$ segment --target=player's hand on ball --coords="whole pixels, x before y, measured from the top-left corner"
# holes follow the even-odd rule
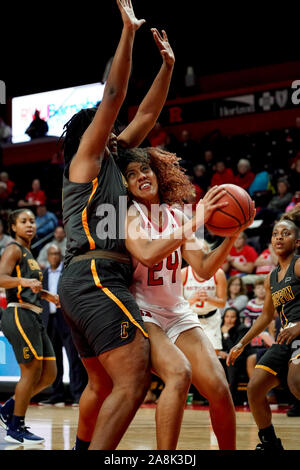
[[[227,206],[229,202],[218,202],[221,197],[227,193],[223,189],[218,186],[214,186],[207,192],[203,199],[200,200],[196,207],[196,211],[197,215],[202,215],[204,225],[209,219],[214,210],[219,208],[223,208]]]

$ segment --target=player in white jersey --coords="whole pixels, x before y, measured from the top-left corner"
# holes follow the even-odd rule
[[[181,294],[181,256],[193,267],[202,278],[210,279],[226,257],[237,236],[226,238],[212,253],[205,254],[194,235],[195,231],[208,220],[214,209],[227,205],[219,202],[219,198],[224,194],[222,189],[214,186],[197,205],[195,217],[190,220],[185,219],[183,212],[166,208],[155,213],[152,209],[157,205],[164,203],[171,205],[183,203],[191,193],[192,186],[178,165],[177,157],[158,148],[130,150],[120,153],[119,165],[127,181],[129,196],[138,203],[129,206],[126,223],[126,247],[134,259],[134,283],[133,288],[137,301],[144,313],[143,319],[147,326],[151,348],[152,368],[163,381],[165,386],[160,396],[156,410],[156,428],[158,449],[176,449],[185,403],[191,380],[202,396],[206,397],[210,404],[210,413],[213,429],[216,435],[220,449],[235,449],[235,411],[224,371],[210,342],[202,330],[195,313],[188,309],[188,304]],[[256,211],[253,204],[253,218]],[[153,230],[157,224],[158,233]]]
[[[227,282],[224,272],[220,267],[211,278],[207,280],[200,278],[190,265],[181,270],[183,293],[184,298],[188,301],[191,308],[197,315],[202,328],[210,340],[217,354],[222,348],[221,321],[221,314],[220,309],[225,307],[227,294],[226,293]],[[210,251],[209,245],[205,240],[201,240],[204,252],[207,253]]]

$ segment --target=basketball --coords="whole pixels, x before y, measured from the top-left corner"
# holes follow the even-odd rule
[[[214,211],[206,224],[207,229],[212,233],[224,237],[232,236],[245,225],[248,223],[252,215],[252,201],[248,193],[242,188],[233,184],[225,184],[218,186],[227,192],[217,202],[226,202],[230,203],[226,207],[218,209]]]

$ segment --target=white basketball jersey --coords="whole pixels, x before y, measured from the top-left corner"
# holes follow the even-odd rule
[[[183,295],[185,299],[189,299],[200,289],[206,289],[209,296],[216,297],[216,280],[215,275],[208,280],[199,281],[195,276],[192,267],[188,265],[187,270],[187,275],[184,281],[183,286]],[[204,301],[197,301],[190,306],[194,312],[200,315],[204,315],[217,308]]]
[[[144,265],[132,256],[132,261],[134,269],[132,285],[130,289],[136,300],[141,310],[151,309],[151,311],[165,316],[174,317],[174,314],[180,314],[191,311],[189,304],[182,296],[181,265],[182,260],[181,249],[179,248],[164,259],[150,268]],[[161,231],[148,219],[137,202],[133,202],[140,215],[141,221],[141,225],[151,233],[151,238],[165,237],[180,225],[175,219],[174,214],[165,204],[163,209],[164,221]]]

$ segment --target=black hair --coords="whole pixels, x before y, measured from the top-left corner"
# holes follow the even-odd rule
[[[224,312],[221,325],[222,326],[224,325],[225,317],[227,311],[231,310],[235,311],[236,315],[236,322],[234,326],[234,327],[238,327],[241,323],[240,317],[240,313],[238,309],[237,308],[232,306],[233,307],[227,307]]]
[[[13,211],[9,213],[8,220],[8,231],[10,235],[11,235],[14,239],[16,234],[15,232],[12,228],[12,225],[16,225],[17,220],[20,214],[24,212],[30,212],[34,215],[32,211],[30,209],[22,208]]]
[[[93,120],[98,108],[99,102],[96,107],[83,109],[73,115],[71,119],[64,125],[64,131],[59,140],[61,141],[63,140],[61,147],[64,151],[64,157],[65,165],[71,162],[78,149],[80,142],[81,138],[85,131]],[[119,134],[122,126],[121,122],[117,119],[114,124],[112,131],[117,135]]]
[[[71,160],[76,153],[82,136],[85,131],[94,118],[97,108],[86,108],[88,109],[83,109],[74,115],[72,117],[64,126],[64,131],[60,139],[60,140],[64,139],[62,146],[64,153],[64,158],[66,166]]]

